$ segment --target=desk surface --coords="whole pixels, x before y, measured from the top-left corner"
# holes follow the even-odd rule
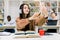
[[[44,25],[41,27],[60,27],[60,25]]]
[[[40,36],[39,38],[14,38],[14,34],[12,34],[9,36],[0,36],[0,39],[3,40],[60,40],[60,34],[56,33],[50,33],[54,35],[46,36],[48,35],[44,36]]]
[[[44,25],[42,26],[35,26],[38,27],[44,27],[51,28],[56,27],[54,28],[60,27],[60,25]]]
[[[60,40],[60,34],[56,33],[50,33],[54,35],[47,35],[36,38],[15,38],[15,36],[16,35],[12,34],[9,36],[0,36],[0,40]],[[55,25],[54,27],[56,27]],[[46,27],[46,26],[45,25],[45,27]],[[51,27],[52,27],[52,26],[51,25]],[[58,27],[59,27],[59,26],[58,25]]]

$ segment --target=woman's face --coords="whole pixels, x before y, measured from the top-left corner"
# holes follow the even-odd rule
[[[26,5],[24,5],[23,10],[24,14],[28,14],[29,12],[30,11],[28,6]]]

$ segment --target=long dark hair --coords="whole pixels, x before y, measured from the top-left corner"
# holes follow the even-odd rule
[[[22,3],[19,9],[21,10],[21,13],[19,15],[20,19],[29,18],[30,16],[30,10],[29,5],[24,3],[23,5]],[[27,5],[29,9],[29,12],[25,18],[25,15],[23,11],[23,9],[24,5]]]

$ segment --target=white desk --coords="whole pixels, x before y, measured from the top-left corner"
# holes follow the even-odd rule
[[[54,35],[44,36],[39,37],[41,38],[14,38],[14,34],[12,34],[9,36],[0,36],[0,40],[60,40],[60,34],[56,33],[50,33]]]
[[[51,33],[54,35],[44,36],[37,38],[15,38],[15,36],[16,35],[12,34],[9,36],[0,36],[0,40],[60,40],[60,34],[56,33]],[[42,27],[53,28],[51,27],[55,28],[57,27],[55,26],[48,26],[50,27],[46,26],[44,26]],[[60,27],[58,26],[57,26],[58,29]]]

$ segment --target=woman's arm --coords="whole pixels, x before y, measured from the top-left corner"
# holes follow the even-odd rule
[[[25,28],[26,25],[30,23],[29,22],[27,18],[25,19],[20,19],[18,18],[16,19],[17,29],[21,29]]]
[[[40,5],[40,11],[46,18],[48,15],[48,11],[46,7],[44,2],[41,2]]]
[[[37,18],[40,14],[41,13],[34,13],[30,18],[29,16],[29,20],[33,20]]]
[[[44,20],[45,22],[48,17],[48,12],[44,4],[42,2],[40,6],[40,12],[42,13],[34,13],[33,16],[32,16],[29,18],[30,20],[33,19],[35,20],[35,24],[39,23],[39,22],[43,24]]]

